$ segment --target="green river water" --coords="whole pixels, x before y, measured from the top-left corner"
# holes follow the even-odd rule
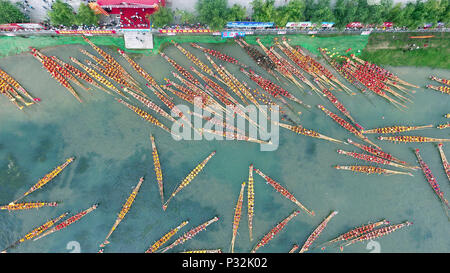
[[[361,152],[351,145],[342,145],[299,135],[281,128],[278,150],[263,153],[257,143],[230,141],[175,141],[167,133],[143,120],[108,95],[94,88],[89,93],[75,86],[84,101],[82,105],[52,78],[29,53],[0,58],[0,67],[14,77],[33,95],[42,99],[41,103],[19,111],[3,97],[0,98],[0,204],[6,204],[18,197],[42,177],[72,155],[77,159],[48,185],[23,200],[30,201],[62,201],[58,207],[16,212],[0,211],[0,249],[4,248],[47,220],[67,211],[76,213],[99,202],[99,208],[70,227],[35,242],[25,242],[10,252],[71,252],[70,242],[78,241],[81,252],[96,252],[113,224],[123,204],[141,176],[146,178],[130,211],[111,237],[105,252],[143,252],[164,234],[185,220],[191,221],[170,242],[188,230],[216,216],[221,219],[188,242],[171,250],[175,252],[198,249],[221,249],[228,253],[232,234],[233,215],[241,184],[248,176],[248,167],[251,163],[284,186],[317,215],[312,217],[303,212],[292,220],[272,241],[257,252],[288,252],[294,244],[302,245],[318,224],[333,210],[339,211],[317,240],[315,245],[329,240],[354,227],[386,218],[394,224],[410,220],[413,225],[379,239],[381,252],[450,252],[450,224],[439,201],[420,170],[413,172],[414,177],[397,175],[388,176],[368,175],[335,170],[334,165],[365,165],[365,163],[337,154],[336,149]],[[436,125],[448,122],[442,115],[450,112],[450,96],[424,88],[430,75],[450,78],[450,70],[407,67],[387,67],[403,79],[419,86],[407,111],[399,111],[379,97],[363,95],[354,88],[357,95],[350,96],[342,92],[336,94],[363,127],[368,128],[396,125]],[[266,233],[297,208],[269,186],[255,173],[255,201],[254,240],[250,243],[247,222],[247,207],[245,202],[234,252],[249,252]],[[315,107],[319,103],[337,114],[335,107],[313,95],[303,95],[293,86],[283,85],[286,89],[312,106],[310,111],[293,104],[301,112],[301,125],[341,140],[349,138],[362,143]],[[444,172],[435,144],[397,144],[376,140],[376,135],[368,136],[386,151],[412,164],[417,164],[412,148],[420,148],[422,156],[431,168],[447,198],[450,198],[450,184]],[[162,208],[154,172],[149,133],[155,136],[163,172],[166,199],[189,172],[213,150],[218,152],[194,181],[174,198],[165,213]],[[161,56],[137,56],[136,61],[162,84],[164,76],[174,80],[170,72],[172,68]],[[94,52],[89,46],[69,45],[43,49],[44,54],[57,56],[68,62],[70,56],[85,59],[78,49],[82,48]],[[266,76],[237,45],[217,44],[208,46],[234,56]],[[169,45],[164,52],[187,69],[191,64],[175,47]],[[429,129],[408,134],[445,138],[450,138],[450,130]],[[370,252],[365,241],[345,248],[344,252]],[[110,49],[103,48],[111,53],[144,85],[143,81],[121,57]],[[255,87],[234,65],[225,64],[233,73]],[[190,50],[207,63],[202,53],[186,45]],[[450,158],[450,143],[443,147]],[[325,252],[339,252],[339,248],[327,248]]]

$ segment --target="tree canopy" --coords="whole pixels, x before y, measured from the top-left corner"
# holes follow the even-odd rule
[[[198,0],[196,4],[196,8],[198,15],[198,20],[202,23],[209,25],[210,28],[215,29],[220,29],[226,24],[228,11],[227,4],[227,0]]]
[[[170,9],[166,7],[160,7],[157,11],[150,15],[150,19],[151,23],[154,27],[162,27],[165,25],[170,24],[173,22],[174,16],[174,12]]]
[[[13,23],[28,22],[28,17],[22,13],[20,9],[15,5],[8,1],[2,0],[0,0],[0,22],[1,24],[8,23]]]
[[[50,11],[48,13],[49,18],[52,25],[60,25],[69,26],[75,23],[76,16],[71,5],[64,3],[60,0],[56,0],[53,4]]]
[[[75,20],[77,24],[92,25],[98,25],[99,15],[96,15],[92,9],[90,7],[83,3],[81,3],[78,10]]]

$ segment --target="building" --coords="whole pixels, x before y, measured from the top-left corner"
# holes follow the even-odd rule
[[[150,23],[147,17],[156,11],[160,7],[165,5],[166,0],[97,0],[95,7],[96,12],[106,15],[107,13],[110,18],[110,21],[114,23],[124,29],[150,29]]]

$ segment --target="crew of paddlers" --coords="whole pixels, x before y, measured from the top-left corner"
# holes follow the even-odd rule
[[[274,39],[274,46],[266,47],[259,38],[255,40],[262,52],[241,38],[235,40],[258,66],[278,80],[277,84],[253,68],[222,52],[191,43],[192,47],[201,51],[208,61],[204,63],[184,46],[172,41],[172,46],[179,50],[193,66],[188,69],[180,65],[164,53],[159,53],[176,71],[170,71],[175,80],[165,79],[166,85],[159,85],[154,78],[122,50],[117,51],[147,83],[141,86],[113,56],[83,37],[101,58],[83,49],[80,51],[90,59],[81,61],[71,57],[70,59],[77,67],[52,56],[48,56],[31,47],[31,53],[51,76],[69,91],[79,102],[83,101],[70,83],[74,83],[84,89],[89,90],[79,79],[111,95],[122,97],[115,100],[148,122],[169,133],[174,134],[162,121],[134,104],[139,103],[171,122],[186,122],[201,135],[206,133],[230,139],[265,144],[269,142],[246,136],[244,131],[218,118],[193,113],[200,118],[223,128],[223,131],[194,128],[188,116],[178,108],[172,96],[202,108],[206,112],[220,111],[239,115],[254,125],[259,126],[245,112],[241,104],[253,104],[263,112],[261,106],[280,107],[281,119],[291,124],[274,121],[270,122],[297,134],[343,144],[344,142],[305,128],[296,121],[299,114],[285,99],[296,102],[307,108],[312,108],[280,85],[286,80],[295,84],[300,90],[307,89],[315,91],[326,104],[327,100],[346,117],[341,117],[321,105],[317,105],[324,113],[345,129],[372,146],[347,141],[370,154],[363,154],[338,150],[340,154],[375,164],[382,164],[415,171],[418,167],[410,165],[385,152],[364,135],[369,133],[390,134],[433,127],[432,125],[418,126],[403,126],[399,125],[365,130],[358,124],[336,94],[343,91],[350,95],[354,95],[353,91],[345,85],[329,70],[301,47],[292,47],[286,38]],[[354,55],[344,56],[330,50],[319,48],[320,52],[327,62],[342,76],[363,93],[370,91],[384,98],[397,107],[406,108],[405,102],[411,102],[407,95],[416,92],[406,89],[415,86],[402,80],[386,69],[360,59]],[[216,153],[212,152],[189,173],[166,200],[164,194],[162,167],[154,139],[151,135],[152,155],[163,211],[167,210],[170,202],[197,177]],[[255,201],[253,185],[253,165],[251,165],[248,180],[241,185],[232,225],[232,240],[231,249],[233,253],[242,211],[244,189],[248,184],[248,208],[250,239],[252,240],[253,220]],[[27,107],[40,99],[32,98],[23,87],[4,71],[0,69],[0,91],[20,109],[19,100]],[[378,225],[390,223],[381,220],[378,224],[354,229],[337,238],[349,240],[348,244],[383,236],[410,224],[409,222],[377,229]],[[43,202],[15,203],[49,182],[70,163],[72,159],[44,178],[23,196],[7,205],[0,206],[0,209],[12,211],[57,206],[58,202]],[[36,240],[69,226],[96,209],[98,205],[94,205],[84,211],[74,215],[52,228],[62,217],[47,222],[32,234]],[[412,176],[411,172],[401,172],[368,165],[355,165],[345,166],[337,165],[336,169],[369,174],[395,174]],[[316,215],[296,199],[295,195],[256,168],[255,170],[274,190],[312,216]],[[100,247],[102,253],[109,238],[129,211],[143,181],[142,177],[123,206],[113,226]],[[274,238],[301,211],[294,211],[277,225],[256,244],[250,252],[255,252]],[[220,218],[214,218],[190,230],[160,252],[165,252],[192,239]],[[450,140],[419,136],[396,135],[379,137],[379,139],[402,143],[444,142]],[[338,211],[333,211],[309,236],[301,249],[300,253],[308,250]],[[148,249],[147,253],[155,252],[189,222],[185,221],[164,235]],[[427,179],[444,204],[449,205],[429,169],[419,157],[419,162]],[[256,85],[257,89],[250,87],[248,82],[239,80],[224,63],[234,65]],[[445,85],[434,89],[449,94],[449,81],[432,76],[431,79]],[[163,105],[162,108],[145,93],[144,89],[149,89]],[[448,175],[449,167],[440,145],[440,150],[444,168]],[[205,249],[192,252],[221,252],[216,249]],[[440,129],[449,128],[450,124],[438,125]],[[296,244],[290,252],[295,251],[300,247]],[[167,112],[163,108],[171,110],[172,116]],[[311,81],[303,75],[312,76]],[[22,94],[31,101],[26,101]]]

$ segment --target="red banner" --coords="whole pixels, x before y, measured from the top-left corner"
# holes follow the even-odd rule
[[[55,32],[58,34],[89,34],[93,35],[110,34],[114,34],[117,32],[114,30],[56,30]]]
[[[172,30],[160,29],[159,32],[164,34],[173,33],[210,33],[211,31],[212,30],[206,29],[178,29]]]

